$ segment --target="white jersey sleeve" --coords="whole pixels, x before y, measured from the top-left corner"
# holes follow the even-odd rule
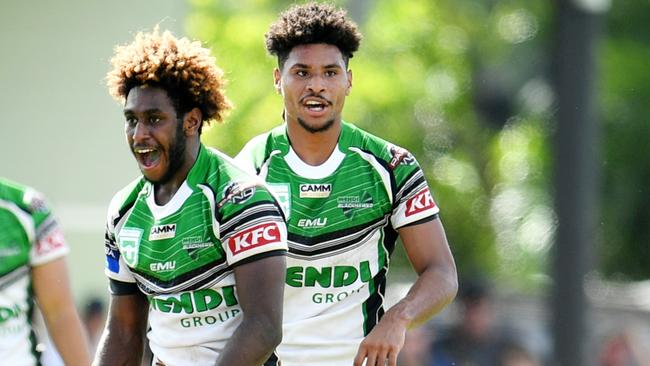
[[[120,226],[123,220],[127,215],[120,215],[119,210],[120,201],[119,192],[112,200],[108,211],[105,235],[105,255],[106,259],[105,266],[105,273],[108,278],[122,282],[132,283],[136,282],[129,268],[126,264],[121,256],[116,240],[116,227]]]
[[[30,188],[27,188],[23,197],[23,203],[31,209],[34,226],[34,241],[29,253],[30,265],[37,266],[51,261],[64,256],[70,251],[64,238],[63,233],[50,208],[42,194]]]
[[[391,217],[391,224],[396,229],[429,218],[435,218],[440,211],[431,194],[427,181],[421,168],[415,158],[406,150],[393,145],[389,147],[391,158],[389,165],[393,172],[397,187],[397,191],[394,197],[394,208]]]

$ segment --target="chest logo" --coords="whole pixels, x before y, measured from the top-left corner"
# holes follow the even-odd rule
[[[173,238],[175,237],[176,227],[176,223],[172,224],[162,225],[153,226],[150,231],[149,238],[150,241],[166,239]]]
[[[290,185],[287,183],[268,183],[268,185],[272,191],[278,201],[278,202],[283,210],[286,219],[288,220],[290,216],[291,210],[291,200]]]
[[[154,272],[166,272],[174,270],[176,266],[176,261],[169,261],[162,263],[158,262],[150,263],[150,270]]]
[[[337,198],[337,207],[342,209],[343,212],[346,217],[351,218],[353,217],[355,212],[359,209],[372,208],[374,204],[372,196],[367,192],[364,191],[361,197],[357,196],[343,196]]]
[[[135,228],[123,228],[120,232],[118,238],[118,242],[119,248],[123,258],[127,265],[131,267],[135,267],[138,262],[138,252],[140,243],[142,238],[143,230]]]
[[[299,227],[308,228],[320,228],[325,226],[327,222],[327,218],[325,217],[326,218],[306,219],[299,219],[297,224]]]
[[[300,198],[325,198],[330,196],[332,189],[332,184],[300,184],[299,188],[300,190]]]

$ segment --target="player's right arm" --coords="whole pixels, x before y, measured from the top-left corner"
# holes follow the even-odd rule
[[[104,365],[130,365],[139,366],[142,359],[148,314],[148,302],[145,296],[139,291],[129,295],[111,295],[111,299],[105,328],[100,340],[93,364],[97,366]]]
[[[116,228],[129,211],[127,202],[133,197],[124,199],[123,192],[137,192],[138,188],[124,190],[116,195],[111,202],[108,213],[105,238],[105,246],[106,264],[105,273],[109,279],[111,298],[105,327],[99,342],[93,365],[131,365],[140,366],[142,358],[147,327],[149,304],[145,295],[138,289],[135,279],[123,259],[117,244],[116,235]]]

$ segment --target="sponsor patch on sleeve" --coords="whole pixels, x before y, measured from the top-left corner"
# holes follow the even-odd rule
[[[407,201],[406,206],[405,216],[408,217],[433,208],[437,206],[433,199],[430,192],[429,188],[427,187],[412,197]]]
[[[119,264],[119,260],[120,254],[118,249],[116,246],[114,238],[107,232],[105,234],[105,246],[106,268],[113,273],[119,273],[120,268]]]
[[[57,226],[51,230],[39,240],[36,243],[35,247],[37,255],[41,256],[57,250],[65,246],[65,240],[62,232]]]
[[[402,164],[407,165],[411,165],[415,163],[415,159],[411,153],[405,149],[394,145],[389,147],[389,151],[391,155],[391,160],[389,163],[389,168],[393,171],[398,165]]]
[[[245,202],[249,199],[255,194],[256,188],[256,184],[253,182],[249,183],[239,182],[232,182],[225,187],[223,194],[223,198],[217,204],[218,209],[229,202],[235,204],[241,204]]]
[[[110,271],[114,273],[119,273],[120,268],[119,263],[119,252],[118,250],[114,250],[107,247],[106,248],[106,268]]]
[[[28,205],[30,211],[36,213],[45,213],[49,211],[48,205],[45,198],[43,194],[32,189],[28,189],[25,194],[23,200],[24,198],[24,202]]]
[[[228,246],[233,255],[236,255],[251,249],[273,243],[276,243],[281,240],[281,232],[278,224],[274,222],[263,223],[237,233],[231,236],[228,241]]]

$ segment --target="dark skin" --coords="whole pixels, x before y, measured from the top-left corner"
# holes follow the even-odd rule
[[[93,365],[128,365],[139,366],[142,360],[148,315],[149,304],[146,298],[141,292],[131,295],[112,295],[105,328],[100,340]]]
[[[202,121],[200,109],[195,108],[186,113],[179,119],[173,104],[166,91],[159,87],[133,87],[128,94],[124,110],[127,141],[145,178],[153,183],[156,203],[162,205],[168,203],[183,183],[197,158],[200,146],[200,128]],[[284,256],[272,256],[234,267],[238,298],[242,311],[242,321],[216,361],[216,365],[262,365],[282,339],[282,306],[286,264]],[[134,295],[112,296],[106,327],[102,336],[94,365],[140,365],[146,331],[149,305],[145,296],[139,292]],[[184,141],[179,141],[178,131],[183,134]]]
[[[237,285],[239,302],[243,312],[243,320],[227,344],[217,361],[216,365],[261,365],[265,362],[282,339],[282,310],[286,263],[285,256],[274,256],[237,266],[234,271]]]

